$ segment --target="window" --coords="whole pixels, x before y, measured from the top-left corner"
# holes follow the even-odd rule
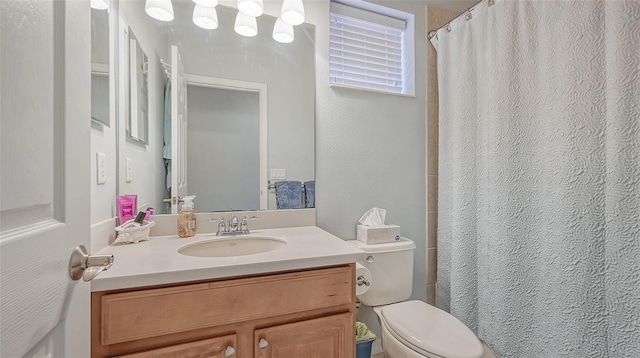
[[[330,84],[396,94],[415,95],[415,83],[413,39],[413,15],[361,1],[357,1],[358,7],[347,5],[332,1],[330,15]]]

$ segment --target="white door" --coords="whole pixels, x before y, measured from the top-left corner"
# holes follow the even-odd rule
[[[0,276],[0,357],[88,357],[90,353],[90,285],[82,281],[71,281],[67,265],[73,248],[81,243],[89,247],[90,207],[90,14],[89,1],[61,0],[33,0],[29,1],[0,1],[1,54],[0,59]]]
[[[171,47],[171,121],[172,125],[171,132],[172,136],[171,171],[171,193],[172,213],[178,213],[179,207],[178,199],[187,195],[187,89],[187,84],[184,74],[184,69],[179,51],[176,45]]]

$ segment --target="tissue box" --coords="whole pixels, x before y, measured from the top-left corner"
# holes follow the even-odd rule
[[[359,224],[357,227],[357,240],[363,242],[367,244],[377,244],[394,242],[400,240],[400,226],[389,224],[378,226],[367,226]]]

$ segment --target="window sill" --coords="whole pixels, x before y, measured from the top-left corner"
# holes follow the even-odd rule
[[[328,85],[332,88],[342,88],[356,90],[366,92],[381,94],[397,96],[402,97],[412,98],[416,98],[415,94],[411,94],[395,93],[377,90],[351,86],[336,84],[330,84]]]

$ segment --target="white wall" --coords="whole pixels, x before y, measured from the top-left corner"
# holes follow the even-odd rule
[[[114,217],[116,214],[115,200],[116,192],[116,175],[115,126],[108,127],[92,122],[91,126],[91,222],[93,224]],[[99,185],[97,183],[96,153],[100,152],[105,154],[105,165],[106,183]]]

